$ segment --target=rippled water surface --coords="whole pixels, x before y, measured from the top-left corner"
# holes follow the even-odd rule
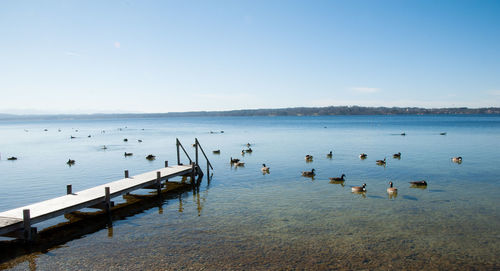
[[[0,266],[17,270],[143,270],[148,269],[171,270],[186,269],[229,270],[310,269],[478,269],[483,270],[500,268],[500,155],[500,116],[334,116],[330,117],[255,117],[143,119],[0,122],[0,212],[64,194],[68,183],[77,191],[119,179],[127,168],[132,175],[162,167],[164,159],[175,164],[175,138],[179,138],[189,152],[195,154],[191,144],[198,137],[215,169],[210,184],[204,179],[199,193],[185,193],[175,199],[166,200],[161,207],[149,209],[138,215],[114,222],[112,232],[106,229],[73,241],[42,254],[27,255]],[[408,182],[424,179],[429,183],[425,189],[411,188]],[[365,194],[351,194],[351,186],[367,184]],[[397,196],[391,197],[386,193],[389,180],[398,188]],[[230,157],[243,159],[245,167],[235,168],[230,166]],[[340,176],[343,172],[347,178],[343,185],[331,183],[328,178]],[[317,172],[314,179],[302,177],[300,172],[313,169]],[[253,153],[242,156],[241,151],[249,141],[252,145]],[[263,175],[260,169],[263,162],[270,167],[270,174]],[[463,156],[463,164],[452,163],[450,157]],[[147,161],[144,157],[149,153],[157,155],[156,161]],[[384,158],[388,160],[385,167],[376,165],[375,161]],[[307,163],[304,158],[307,153],[314,156],[313,162]],[[77,161],[71,168],[65,162],[70,158]],[[359,153],[368,153],[368,159],[359,160]],[[394,159],[391,154],[401,152],[401,159]],[[18,161],[6,161],[9,156],[19,157]],[[123,157],[124,151],[135,153],[130,157]],[[326,155],[331,149],[334,153],[331,160]],[[221,155],[212,154],[215,149],[221,149]]]

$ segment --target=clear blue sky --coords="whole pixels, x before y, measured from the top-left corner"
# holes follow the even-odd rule
[[[342,105],[443,107],[454,106],[481,107],[500,106],[500,1],[473,0],[391,1],[272,1],[28,1],[0,1],[0,112],[79,113],[110,112],[159,112]]]

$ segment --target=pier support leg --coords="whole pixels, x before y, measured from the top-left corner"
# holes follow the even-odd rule
[[[30,210],[28,209],[24,209],[23,211],[23,215],[24,233],[24,239],[29,242],[32,241],[31,221],[30,214]]]
[[[168,161],[165,161],[165,168],[169,167],[168,166]]]
[[[124,173],[125,178],[129,178],[129,171],[127,170],[125,170]]]
[[[161,195],[161,172],[159,171],[157,171],[157,182],[156,180],[157,184],[156,182],[157,190],[157,194],[160,195]]]
[[[72,185],[67,185],[67,195],[73,194],[72,193]]]
[[[195,164],[193,161],[191,164],[191,182],[194,188],[195,184],[195,175],[196,175],[195,171],[196,169]]]
[[[110,189],[109,187],[105,187],[105,211],[108,213],[110,213],[111,204],[110,199]]]

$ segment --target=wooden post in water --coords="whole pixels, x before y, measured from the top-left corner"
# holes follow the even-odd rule
[[[125,178],[129,178],[129,171],[127,170],[124,171]]]
[[[27,241],[31,241],[32,239],[31,225],[30,210],[28,209],[24,209],[23,212],[23,216],[24,234],[24,239]]]
[[[191,181],[194,188],[195,185],[195,164],[193,161],[191,164]]]
[[[178,139],[176,139],[176,143],[177,157],[177,165],[180,165],[180,154],[179,145],[180,143]]]
[[[105,187],[105,209],[108,214],[110,213],[110,209],[111,205],[110,200],[110,187]]]
[[[72,194],[72,185],[67,185],[67,195]]]
[[[168,166],[168,161],[165,161],[165,168],[169,167]]]
[[[157,173],[157,194],[160,195],[161,193],[161,172],[159,171],[155,172]]]

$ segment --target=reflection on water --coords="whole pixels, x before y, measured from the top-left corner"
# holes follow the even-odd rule
[[[66,180],[71,180],[74,187],[88,187],[122,177],[124,167],[136,173],[161,168],[164,160],[175,161],[175,137],[189,143],[196,136],[206,150],[221,150],[221,154],[213,154],[209,157],[215,169],[210,186],[204,181],[198,190],[168,200],[163,204],[124,220],[114,221],[113,226],[55,248],[48,254],[38,254],[14,261],[9,267],[19,270],[73,270],[106,268],[110,270],[139,269],[277,270],[290,269],[323,269],[412,270],[499,269],[500,211],[498,168],[495,161],[500,125],[500,117],[382,117],[274,118],[225,118],[130,120],[101,122],[16,124],[5,128],[0,140],[13,142],[1,152],[24,157],[14,163],[0,161],[3,189],[0,210],[20,206],[30,200],[53,197],[65,188]],[[378,166],[374,161],[401,151],[405,159],[390,159],[385,167]],[[83,137],[70,140],[68,126],[73,126],[92,138]],[[228,161],[231,156],[242,158],[246,167],[231,167]],[[243,142],[252,142],[252,155],[240,156]],[[351,193],[350,186],[367,183],[368,192]],[[344,182],[331,182],[328,177],[345,173],[349,178]],[[424,179],[429,183],[429,187],[413,187],[407,182]],[[458,153],[468,161],[458,166],[449,160]],[[398,194],[387,194],[387,180],[393,180]],[[273,175],[262,174],[262,162],[273,166]],[[317,170],[315,177],[302,177],[300,173],[313,167]],[[74,167],[64,167],[69,152],[77,161]],[[16,186],[19,179],[33,185],[20,191]],[[313,154],[316,158],[305,167],[304,153]],[[156,153],[158,160],[149,162],[143,158],[150,153]],[[334,160],[324,156],[332,147],[336,150]],[[367,153],[372,158],[364,160],[359,159],[359,153]],[[409,136],[390,136],[402,130]],[[132,157],[123,158],[124,151],[135,153]],[[32,168],[37,174],[26,173],[26,167]],[[48,132],[33,132],[47,126]],[[208,133],[212,130],[224,130],[226,133]],[[443,130],[447,131],[446,137],[438,134]],[[104,145],[109,146],[105,152],[99,148]],[[135,138],[145,139],[139,145]]]

